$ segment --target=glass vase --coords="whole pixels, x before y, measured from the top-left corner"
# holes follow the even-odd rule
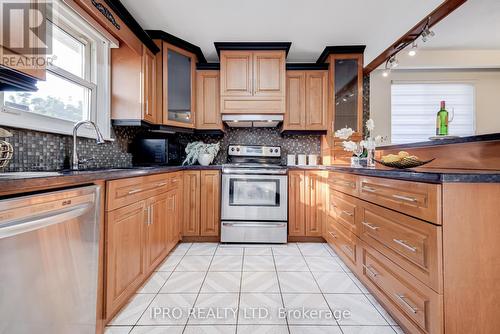
[[[367,167],[372,168],[376,167],[375,166],[375,149],[368,149],[367,152]]]

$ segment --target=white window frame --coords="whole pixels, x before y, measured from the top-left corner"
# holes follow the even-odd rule
[[[85,48],[85,74],[83,79],[63,69],[53,66],[47,69],[47,72],[87,88],[91,90],[89,105],[90,103],[89,119],[97,124],[106,140],[111,140],[111,119],[110,115],[111,95],[110,79],[111,73],[111,47],[117,47],[93,28],[78,14],[60,0],[54,0],[52,22],[73,37],[87,44]],[[16,108],[4,106],[4,93],[0,91],[0,121],[1,125],[67,135],[71,135],[75,123],[71,121],[21,110]],[[77,133],[80,137],[95,138],[95,131],[90,126],[82,126]]]
[[[468,85],[472,87],[473,93],[473,99],[472,106],[473,104],[472,123],[473,133],[476,133],[477,129],[476,121],[477,115],[477,102],[476,104],[477,95],[476,84],[474,80],[392,80],[391,83],[389,90],[390,90],[391,102],[390,122],[391,142],[393,142],[393,135],[392,131],[393,127],[392,120],[393,122],[392,101],[392,86],[395,85],[413,85],[411,84],[422,85],[428,84],[430,85],[434,84],[453,85]],[[439,105],[436,103],[436,114],[439,109]],[[426,141],[429,139],[423,137],[421,141]]]

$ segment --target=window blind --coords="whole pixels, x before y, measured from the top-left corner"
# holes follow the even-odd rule
[[[453,119],[449,125],[449,135],[462,136],[474,135],[475,131],[475,92],[473,84],[457,83],[392,83],[391,88],[391,142],[395,144],[426,141],[431,137],[435,135],[436,117],[440,107],[440,101],[446,101],[446,108],[449,113],[450,120],[454,113]]]

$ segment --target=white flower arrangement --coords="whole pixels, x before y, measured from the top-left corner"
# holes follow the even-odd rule
[[[206,144],[200,141],[189,143],[186,147],[185,151],[187,154],[186,159],[183,161],[183,165],[191,165],[195,164],[198,160],[199,156],[203,154],[207,154],[211,155],[213,160],[218,153],[220,149],[220,143],[210,144]]]
[[[353,152],[357,149],[358,145],[358,144],[352,141],[343,141],[342,143],[344,150],[349,152]]]
[[[352,136],[354,133],[354,132],[351,127],[350,129],[346,127],[339,130],[335,131],[335,136],[341,139],[343,139],[345,140]]]

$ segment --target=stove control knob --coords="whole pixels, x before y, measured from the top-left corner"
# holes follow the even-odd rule
[[[240,150],[239,146],[237,149],[236,147],[236,151],[239,152]]]
[[[275,153],[278,153],[279,149],[276,148],[275,151]]]
[[[270,153],[274,152],[273,151],[272,147],[270,150]]]
[[[234,153],[235,148],[233,147],[232,146],[231,151],[233,151]]]

